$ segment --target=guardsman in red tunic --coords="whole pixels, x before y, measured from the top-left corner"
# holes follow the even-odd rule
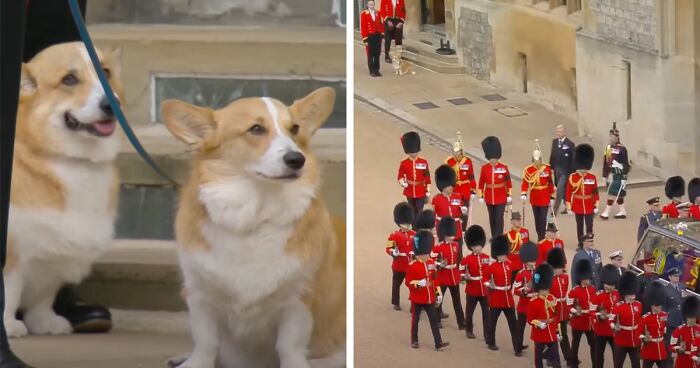
[[[517,324],[515,314],[515,304],[512,291],[512,267],[508,258],[508,241],[505,235],[501,234],[492,239],[491,244],[492,256],[496,261],[489,266],[486,272],[487,284],[490,290],[488,299],[489,301],[489,328],[486,341],[487,345],[490,350],[498,350],[495,337],[498,318],[502,312],[506,317],[511,336],[513,348],[516,356],[522,356],[522,346],[517,340]]]
[[[685,194],[685,180],[680,176],[675,176],[668,178],[665,184],[665,195],[672,201],[662,208],[662,218],[678,218],[680,215],[678,207],[682,203],[682,198]]]
[[[421,151],[420,144],[420,136],[415,132],[410,132],[403,135],[401,140],[404,152],[409,156],[401,162],[399,167],[397,179],[400,185],[404,188],[403,193],[407,200],[414,208],[416,215],[422,210],[425,204],[427,195],[429,197],[431,180],[429,167],[427,160],[417,155]]]
[[[549,223],[547,227],[545,238],[540,241],[538,245],[538,249],[539,257],[538,255],[537,265],[546,262],[546,257],[549,251],[554,248],[564,249],[564,242],[558,236],[558,230],[555,224]]]
[[[441,219],[438,226],[438,235],[440,242],[434,249],[433,252],[436,256],[438,268],[438,281],[440,285],[442,296],[446,295],[446,290],[449,289],[459,329],[464,330],[465,328],[464,315],[461,304],[461,299],[459,287],[461,277],[459,269],[458,250],[459,244],[454,241],[455,234],[458,227],[456,221],[451,217],[448,216]],[[442,317],[442,304],[438,309],[438,314]]]
[[[576,147],[574,159],[577,171],[571,174],[567,182],[566,195],[566,205],[575,215],[577,227],[577,239],[581,239],[584,234],[584,221],[586,226],[585,234],[593,233],[593,217],[598,211],[598,199],[599,201],[597,178],[589,171],[592,167],[594,159],[594,152],[592,147],[587,144],[583,144]]]
[[[566,306],[566,300],[569,289],[569,276],[563,272],[566,265],[566,260],[564,251],[559,248],[554,248],[547,253],[547,262],[554,270],[553,282],[549,293],[556,299],[558,304],[556,317],[559,324],[559,328],[561,339],[559,342],[563,356],[569,362],[571,348],[568,333],[569,312]]]
[[[461,134],[458,131],[458,139],[453,145],[453,151],[452,156],[448,157],[445,162],[448,165],[456,172],[456,184],[453,191],[458,194],[461,195],[466,207],[468,208],[472,205],[473,201],[476,197],[476,189],[477,183],[475,179],[472,160],[464,154]],[[461,218],[462,222],[462,230],[466,231],[468,219],[468,214],[464,214]]]
[[[690,180],[688,184],[688,193],[689,201],[691,204],[688,209],[688,217],[696,220],[700,220],[700,178],[697,177]]]
[[[491,263],[491,258],[486,254],[482,252],[486,241],[486,236],[482,227],[478,225],[472,225],[465,231],[465,239],[466,245],[472,253],[462,259],[460,269],[466,284],[465,291],[466,295],[465,322],[467,338],[472,339],[476,338],[473,332],[473,315],[478,303],[481,309],[483,334],[486,340],[487,333],[489,311],[488,300],[488,288],[485,284],[488,280],[486,277],[486,273]]]
[[[413,238],[415,233],[411,228],[414,221],[414,209],[406,202],[401,202],[395,206],[393,215],[395,224],[400,228],[389,235],[386,247],[386,253],[393,257],[392,268],[393,277],[392,278],[392,286],[391,303],[397,311],[401,310],[400,303],[400,287],[405,278],[408,266],[413,256]]]
[[[585,335],[589,347],[590,361],[594,362],[594,350],[593,315],[595,312],[591,310],[592,299],[596,294],[596,290],[593,284],[593,262],[587,259],[582,259],[576,263],[573,270],[579,283],[569,291],[567,301],[567,309],[570,316],[570,323],[572,330],[572,339],[570,355],[566,358],[570,367],[578,367],[581,362],[578,358],[578,353],[582,335]]]
[[[438,281],[436,277],[436,264],[429,256],[434,243],[434,237],[432,233],[426,230],[420,230],[414,238],[414,251],[416,258],[409,266],[406,278],[406,283],[410,292],[410,299],[412,303],[411,346],[415,349],[419,349],[418,338],[418,325],[421,312],[425,311],[428,317],[434,339],[435,346],[436,350],[443,350],[449,343],[443,341],[441,337],[438,325],[439,321],[435,305],[441,303],[441,295]]]
[[[697,343],[700,336],[700,325],[697,323],[700,312],[700,303],[696,296],[690,295],[685,298],[681,307],[682,313],[686,323],[678,327],[673,331],[670,342],[671,351],[676,354],[676,356],[674,368],[695,368],[696,366],[693,357],[697,355],[698,347]]]
[[[653,281],[645,288],[644,295],[644,305],[650,308],[650,312],[647,313],[642,317],[640,330],[642,368],[651,368],[655,363],[658,368],[666,368],[667,353],[664,338],[666,332],[668,315],[662,309],[665,304],[666,296],[665,286],[659,281]]]
[[[523,170],[523,178],[521,188],[521,199],[524,203],[528,198],[528,190],[529,192],[529,201],[532,207],[535,223],[535,227],[538,237],[538,241],[544,239],[549,207],[553,206],[556,192],[551,166],[542,163],[542,154],[536,139],[535,148],[532,159],[533,163]]]
[[[507,166],[499,161],[502,155],[502,150],[500,142],[498,138],[490,135],[481,142],[484,153],[489,162],[481,167],[478,189],[479,202],[486,204],[489,215],[490,228],[492,237],[502,234],[504,227],[504,216],[506,205],[512,203],[511,193],[512,185],[510,174]]]
[[[380,14],[384,23],[385,35],[385,60],[387,63],[391,63],[390,53],[391,47],[391,41],[393,38],[398,49],[402,44],[403,31],[406,15],[405,0],[381,0],[381,6]]]
[[[626,195],[626,189],[627,175],[630,169],[627,148],[620,143],[619,132],[614,121],[613,126],[609,133],[609,140],[610,144],[606,147],[604,154],[604,162],[602,176],[607,188],[606,192],[607,196],[606,209],[599,215],[603,219],[608,220],[610,210],[616,199],[619,211],[614,217],[620,219],[626,218],[626,212],[624,206],[624,198]]]
[[[538,295],[532,298],[528,304],[527,317],[528,322],[531,326],[531,339],[535,345],[535,368],[543,368],[543,359],[549,361],[554,368],[561,368],[558,346],[558,304],[555,297],[550,294],[549,291],[552,285],[553,273],[552,267],[545,263],[537,267],[533,276],[533,286]]]
[[[611,326],[614,316],[612,313],[613,308],[621,299],[616,287],[620,278],[620,274],[616,266],[609,264],[603,267],[600,274],[600,279],[603,286],[603,290],[598,291],[591,301],[591,313],[594,313],[594,329],[595,339],[593,368],[605,368],[604,361],[606,346],[607,343],[613,351],[614,347],[613,342],[613,331]]]
[[[361,35],[363,43],[366,45],[366,52],[368,60],[369,75],[375,77],[381,76],[380,69],[380,61],[382,39],[384,35],[383,28],[383,24],[380,13],[375,8],[375,0],[369,0],[367,3],[367,9],[362,12],[360,16]]]
[[[514,277],[516,273],[522,269],[523,265],[520,259],[520,255],[519,255],[522,245],[530,241],[529,234],[529,230],[523,227],[522,226],[522,218],[520,212],[513,212],[511,218],[511,223],[512,227],[506,235],[510,245],[508,257],[512,267]]]
[[[467,212],[467,208],[461,195],[453,191],[456,180],[456,176],[454,171],[447,165],[443,163],[435,172],[435,183],[440,193],[434,196],[432,200],[432,205],[436,215],[436,223],[445,217],[452,217],[456,222],[457,226],[456,233],[453,240],[458,244],[458,262],[460,262],[463,254],[462,248],[462,234],[461,215]]]
[[[529,347],[524,344],[524,334],[527,323],[527,308],[530,300],[537,295],[533,288],[532,281],[533,273],[535,268],[535,264],[538,254],[536,245],[531,242],[527,242],[521,247],[520,254],[520,259],[523,265],[523,269],[516,274],[513,286],[514,294],[519,297],[516,309],[518,326],[517,330],[518,340],[523,350]]]
[[[626,357],[629,356],[632,368],[640,368],[640,336],[642,333],[641,327],[642,311],[642,304],[636,300],[636,296],[639,290],[639,281],[636,274],[632,271],[625,271],[620,279],[619,286],[619,292],[622,300],[617,303],[612,312],[614,320],[610,323],[614,333],[614,346],[613,350],[614,364],[614,368],[623,368]]]

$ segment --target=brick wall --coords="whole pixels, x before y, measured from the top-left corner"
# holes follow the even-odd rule
[[[656,15],[654,0],[589,0],[589,10],[595,14],[596,24],[596,31],[598,36],[612,43],[656,53],[657,49],[658,21]]]
[[[477,11],[464,7],[460,9],[459,26],[459,40],[464,59],[464,64],[469,74],[481,80],[489,81],[492,56],[493,51],[492,34],[492,28],[489,22],[487,13]]]

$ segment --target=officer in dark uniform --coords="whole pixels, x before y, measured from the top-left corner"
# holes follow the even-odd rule
[[[597,287],[599,283],[599,277],[603,266],[601,253],[598,249],[594,249],[594,235],[590,233],[583,236],[580,241],[581,246],[577,250],[571,263],[571,285],[578,285],[580,282],[577,275],[574,271],[578,262],[583,259],[589,260],[593,264],[592,275],[592,285]]]
[[[638,243],[639,242],[647,229],[650,225],[661,219],[662,213],[660,207],[660,199],[658,196],[645,201],[649,206],[649,211],[641,216],[637,234]]]
[[[553,139],[550,154],[549,164],[554,172],[555,183],[557,190],[556,198],[553,210],[556,214],[562,201],[565,201],[566,183],[570,174],[574,172],[574,156],[575,144],[566,136],[566,132],[563,124],[556,127],[556,138]],[[566,214],[566,208],[564,208],[561,214]]]
[[[637,296],[637,300],[643,301],[646,287],[654,281],[659,279],[658,275],[655,271],[654,273],[655,262],[654,258],[649,258],[644,261],[643,266],[644,272],[639,276],[640,282],[640,288],[639,292]],[[647,303],[643,303],[643,315],[650,311],[650,305],[647,305]]]
[[[664,306],[664,310],[668,315],[667,331],[665,337],[665,342],[667,347],[667,351],[670,351],[670,341],[672,333],[678,327],[684,324],[684,320],[681,308],[682,303],[685,292],[685,286],[680,283],[680,269],[676,268],[672,268],[667,273],[669,283],[666,287],[666,302]],[[672,361],[671,354],[670,353],[667,361],[670,368]]]

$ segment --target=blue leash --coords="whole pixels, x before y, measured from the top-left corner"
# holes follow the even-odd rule
[[[104,89],[113,112],[128,139],[137,152],[156,173],[177,187],[180,185],[163,171],[146,151],[128,123],[108,81],[103,71],[95,50],[94,45],[88,33],[81,14],[77,0],[68,0],[73,19],[90,58],[96,73],[101,84]]]

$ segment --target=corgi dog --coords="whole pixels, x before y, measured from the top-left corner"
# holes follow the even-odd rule
[[[4,324],[10,337],[20,337],[28,334],[66,334],[72,331],[71,324],[64,318],[55,314],[52,308],[57,291],[66,283],[79,283],[90,271],[92,263],[112,242],[116,214],[119,183],[118,173],[114,161],[119,151],[121,140],[116,131],[115,117],[82,42],[56,44],[44,50],[22,66],[10,202],[7,262],[4,272],[5,288]],[[98,57],[116,94],[123,94],[120,78],[120,50],[98,50]],[[15,312],[23,310],[23,321],[16,320]]]
[[[188,356],[170,360],[169,365],[182,368],[270,368],[345,367],[345,250],[339,246],[330,216],[321,198],[319,165],[309,148],[310,139],[331,114],[335,99],[335,90],[326,87],[313,92],[289,106],[270,98],[246,98],[237,100],[217,111],[174,100],[163,101],[160,115],[173,135],[191,147],[194,154],[191,176],[182,190],[175,227],[184,282],[184,293],[189,310],[194,349]]]
[[[394,69],[396,75],[404,75],[408,74],[415,75],[415,71],[413,69],[411,65],[402,58],[403,48],[404,47],[398,46],[396,50],[393,54],[391,59],[392,61],[392,65]]]

